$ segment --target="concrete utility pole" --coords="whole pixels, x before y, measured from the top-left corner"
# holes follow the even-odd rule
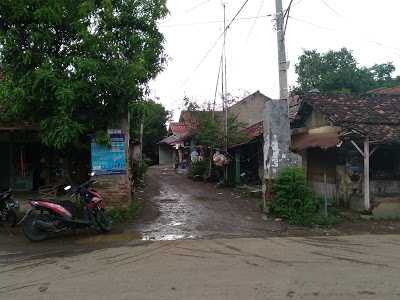
[[[370,150],[370,146],[369,137],[366,137],[364,143],[364,207],[366,211],[370,210],[370,171],[370,157],[371,155]]]
[[[299,159],[296,155],[292,154],[289,149],[291,138],[290,125],[288,115],[288,98],[289,94],[288,89],[286,51],[285,46],[284,15],[282,5],[282,0],[276,0],[276,23],[279,66],[279,78],[280,96],[279,100],[267,101],[264,114],[264,181],[263,185],[264,203],[264,211],[267,212],[269,204],[272,200],[272,182],[275,177],[279,175],[280,171],[284,168],[289,166],[298,165]]]
[[[286,59],[285,33],[284,30],[284,16],[282,4],[282,0],[276,0],[276,19],[277,41],[278,49],[279,71],[279,75],[280,97],[281,100],[287,100],[289,95],[288,90],[287,65],[288,66]]]

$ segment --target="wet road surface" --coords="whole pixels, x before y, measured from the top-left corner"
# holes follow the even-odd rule
[[[168,300],[185,299],[225,299],[229,300],[244,299],[325,299],[329,300],[350,299],[400,299],[400,288],[398,283],[400,271],[400,239],[398,235],[363,235],[336,237],[256,238],[162,241],[149,242],[139,245],[127,243],[93,251],[83,251],[52,257],[47,256],[12,259],[6,251],[0,249],[0,299],[163,299]]]
[[[272,216],[264,220],[255,199],[243,198],[231,189],[224,189],[216,188],[214,184],[193,181],[182,175],[175,174],[173,170],[161,167],[154,167],[149,169],[146,180],[146,188],[137,195],[145,204],[143,213],[134,223],[115,226],[110,234],[99,234],[92,229],[79,230],[76,235],[67,233],[39,243],[32,243],[26,240],[20,227],[10,230],[0,227],[0,251],[6,253],[0,259],[12,263],[47,257],[58,257],[74,255],[125,245],[133,246],[146,244],[151,241],[201,239],[261,237],[265,238],[281,236],[317,236],[363,234],[400,234],[400,222],[396,221],[344,221],[340,225],[330,228],[324,228],[318,227],[310,228],[291,226],[284,222],[275,220]]]
[[[174,170],[163,167],[153,167],[148,172],[144,196],[146,203],[144,217],[138,220],[134,230],[141,233],[146,240],[168,240],[197,238],[244,237],[264,236],[270,232],[276,232],[282,229],[279,222],[270,221],[266,222],[262,219],[262,215],[255,199],[245,199],[231,189],[217,188],[215,184],[193,181],[182,175],[176,174]]]

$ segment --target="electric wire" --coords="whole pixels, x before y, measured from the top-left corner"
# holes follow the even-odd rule
[[[377,45],[384,49],[389,50],[389,49],[394,52],[395,52],[397,56],[400,56],[400,48],[393,47],[389,46],[377,41],[371,40],[362,39],[358,37],[356,38],[353,37],[353,39],[358,39],[359,41],[376,44]],[[338,31],[338,30],[331,28],[322,26],[312,22],[296,17],[290,16],[290,18],[298,22],[306,24],[320,29],[329,31],[333,32]]]
[[[191,12],[201,7],[211,1],[212,0],[207,0],[203,1],[192,7],[186,10],[186,14],[187,13]]]
[[[258,9],[256,17],[255,17],[253,22],[246,37],[245,43],[247,44],[252,33],[254,29],[258,19],[260,18],[260,15],[263,7],[265,3],[265,1],[263,0],[261,2],[260,0],[260,5]]]
[[[217,91],[218,93],[219,80],[221,75],[221,71],[223,62],[223,53],[221,53],[221,56],[219,66],[217,79],[216,84],[214,96],[213,105],[213,112],[215,111],[216,105]]]
[[[200,61],[196,66],[192,73],[186,79],[183,84],[183,86],[186,85],[190,78],[192,74],[196,72],[208,57],[217,45],[220,40],[235,21],[240,14],[243,10],[249,1],[250,0],[245,0],[245,1],[239,9],[231,20],[211,46],[206,52],[205,54]]]
[[[165,28],[172,27],[179,27],[190,26],[203,25],[214,24],[223,23],[223,21],[221,20],[216,20],[212,21],[197,22],[189,23],[173,24],[169,24],[161,23],[160,25]],[[271,14],[266,14],[268,15],[263,15],[248,17],[237,18],[236,21],[242,21],[258,19],[263,18],[271,17],[273,15]]]
[[[284,28],[284,34],[285,36],[286,32],[288,24],[289,17],[290,15],[290,11],[294,0],[291,0],[288,6],[288,7],[285,12],[284,17],[285,21]]]
[[[343,17],[340,13],[331,6],[324,0],[321,0],[322,3],[330,10],[336,15],[340,17]]]

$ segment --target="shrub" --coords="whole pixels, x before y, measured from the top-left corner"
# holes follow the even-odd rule
[[[199,178],[204,179],[208,176],[210,164],[209,160],[202,160],[204,161],[193,162],[191,168],[189,172],[189,177],[193,178],[194,179]]]
[[[132,173],[134,181],[134,184],[136,187],[141,185],[143,182],[146,171],[147,172],[149,165],[148,161],[144,160],[143,160],[141,164],[134,165],[132,169]]]
[[[312,190],[307,184],[303,169],[296,167],[291,167],[283,170],[275,180],[273,184],[273,200],[271,204],[271,212],[276,215],[287,220],[290,224],[309,225],[313,223],[314,217],[318,211],[318,205],[317,200]]]
[[[138,201],[139,202],[134,202],[133,204],[126,208],[113,208],[107,211],[107,215],[112,219],[114,223],[122,223],[133,220],[134,219],[139,215],[143,207],[143,203]]]

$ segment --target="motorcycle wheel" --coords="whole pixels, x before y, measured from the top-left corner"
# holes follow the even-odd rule
[[[111,219],[107,216],[106,215],[104,210],[102,209],[103,210],[98,210],[95,215],[95,221],[97,225],[101,232],[106,233],[110,232],[112,228],[112,223]]]
[[[9,210],[8,212],[7,210],[6,219],[6,223],[11,227],[15,227],[17,223],[17,215],[15,211],[13,210]]]
[[[26,238],[30,240],[30,241],[37,242],[42,241],[48,238],[49,235],[48,232],[43,231],[39,229],[35,226],[35,220],[49,221],[47,216],[43,215],[36,215],[32,214],[25,219],[23,226],[23,232]]]

